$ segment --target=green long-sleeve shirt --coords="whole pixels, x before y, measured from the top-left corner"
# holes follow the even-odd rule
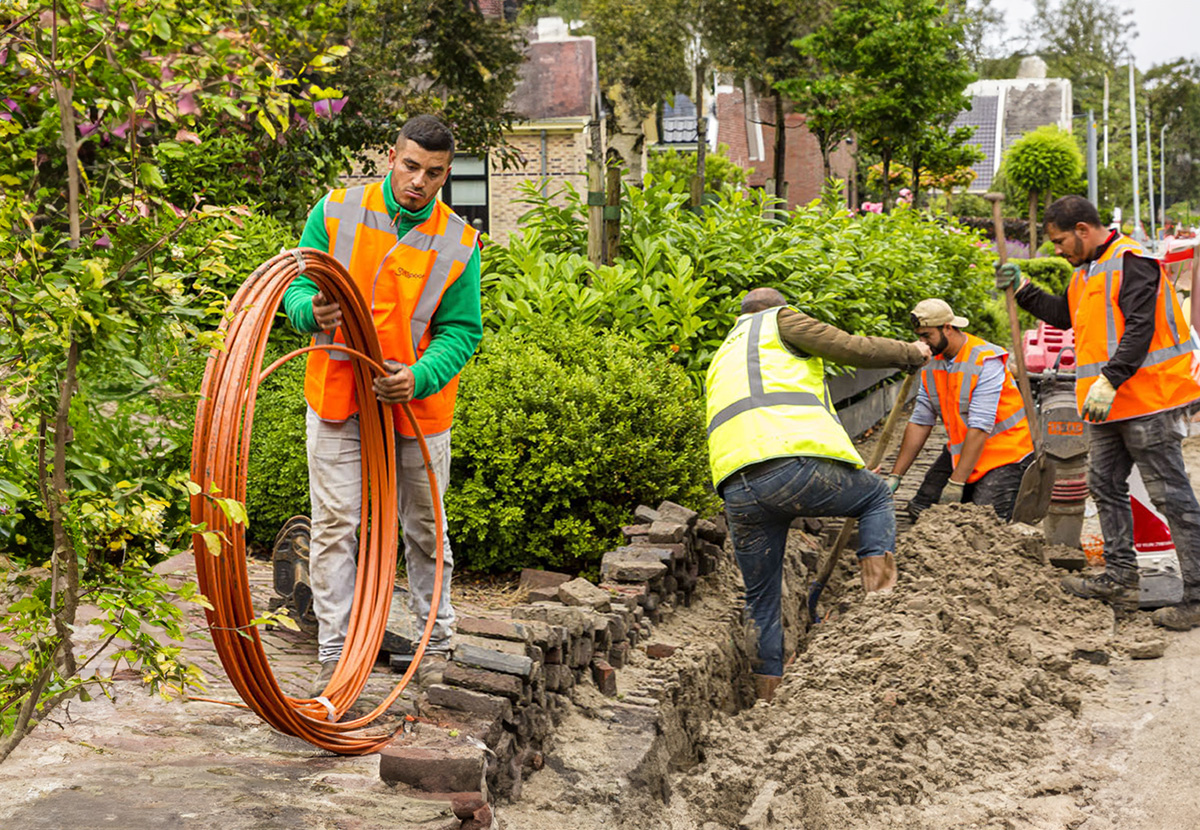
[[[480,253],[476,246],[463,272],[445,291],[430,321],[431,342],[411,368],[414,378],[414,398],[424,398],[440,390],[460,372],[476,349],[482,337]],[[292,282],[283,298],[284,309],[295,329],[303,333],[319,332],[312,311],[312,298],[318,290],[313,280],[301,275]],[[428,218],[433,209],[433,200],[418,212],[410,212],[399,205],[392,191],[389,172],[383,183],[384,200],[389,217],[395,222],[398,213],[397,234],[399,238]],[[325,206],[329,195],[321,199],[309,214],[299,245],[330,252],[330,241],[325,224]]]

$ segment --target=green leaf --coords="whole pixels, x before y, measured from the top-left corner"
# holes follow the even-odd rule
[[[207,547],[209,554],[215,557],[219,557],[222,552],[222,541],[220,535],[214,531],[204,531],[201,535]]]
[[[139,165],[139,178],[143,185],[157,189],[161,189],[165,187],[165,183],[160,170],[157,166],[149,163],[143,163]]]

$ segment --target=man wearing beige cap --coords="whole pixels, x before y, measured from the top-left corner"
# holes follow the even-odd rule
[[[1024,471],[1033,458],[1033,445],[1021,395],[1006,365],[1007,351],[964,331],[969,321],[957,315],[944,300],[933,298],[919,302],[910,315],[918,339],[930,346],[933,358],[922,371],[916,403],[888,482],[893,493],[927,439],[939,415],[948,433],[948,443],[928,472],[908,507],[913,519],[934,503],[969,502],[991,506],[1003,521],[1009,520]]]

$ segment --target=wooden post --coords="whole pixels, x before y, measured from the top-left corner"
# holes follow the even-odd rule
[[[1004,194],[995,192],[990,192],[985,194],[984,198],[992,204],[993,232],[997,247],[997,253],[1001,264],[1007,262],[1006,237],[1003,231],[1002,203],[1004,199]]]
[[[603,169],[599,158],[595,157],[588,160],[588,258],[594,267],[603,263],[603,226],[604,192]]]
[[[605,192],[605,205],[603,209],[604,227],[604,239],[603,260],[605,264],[610,265],[614,263],[619,247],[620,217],[621,171],[618,163],[612,163],[607,170],[607,178]]]

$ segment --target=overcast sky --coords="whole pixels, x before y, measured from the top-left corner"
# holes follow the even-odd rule
[[[1137,67],[1144,71],[1154,65],[1182,57],[1200,58],[1200,0],[1116,0],[1120,6],[1134,9],[1138,35],[1131,43]],[[1004,12],[1009,35],[1019,35],[1033,13],[1033,0],[993,0],[993,7]]]

